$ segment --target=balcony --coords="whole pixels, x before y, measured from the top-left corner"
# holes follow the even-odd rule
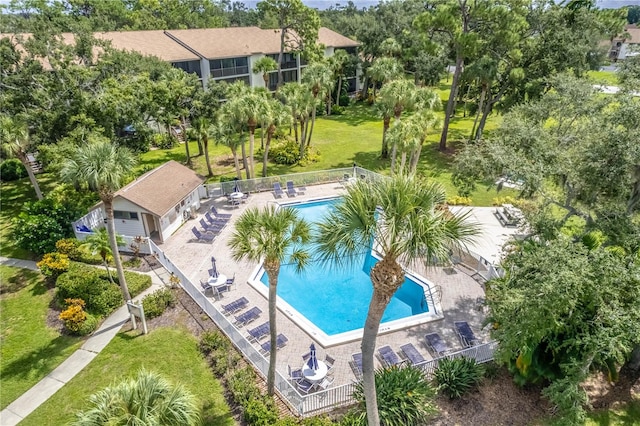
[[[211,74],[213,78],[229,77],[230,76],[245,75],[249,74],[249,70],[248,66],[240,66],[236,67],[217,69],[212,69]]]

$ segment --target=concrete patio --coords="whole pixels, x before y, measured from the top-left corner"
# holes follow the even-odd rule
[[[267,300],[246,282],[257,265],[249,262],[233,260],[229,249],[226,244],[234,229],[234,223],[244,210],[251,207],[260,207],[272,203],[292,201],[285,196],[276,200],[271,192],[251,194],[246,203],[235,206],[227,205],[226,197],[204,200],[197,218],[188,220],[160,247],[168,258],[198,287],[200,280],[207,280],[211,256],[215,256],[218,271],[230,277],[235,275],[236,287],[233,291],[223,293],[223,297],[217,302],[211,295],[210,300],[218,307],[242,296],[249,300],[249,307],[256,306],[262,310],[261,317],[247,327],[251,328],[266,321],[268,313]],[[488,332],[482,329],[483,313],[476,300],[485,295],[482,285],[470,276],[471,272],[461,268],[427,268],[415,271],[426,277],[439,288],[444,319],[377,336],[377,347],[388,345],[398,353],[401,345],[411,342],[427,360],[433,358],[425,344],[424,335],[437,331],[453,351],[463,349],[453,329],[453,321],[468,321],[477,337],[485,342],[489,340]],[[293,368],[300,368],[303,363],[301,356],[308,351],[312,338],[280,311],[277,322],[277,331],[287,336],[288,344],[278,352],[278,372],[287,377],[287,363]],[[361,352],[359,340],[323,349],[316,341],[318,359],[324,359],[325,353],[335,358],[334,371],[335,385],[349,383],[356,379],[349,363],[351,354]],[[212,243],[197,242],[191,230],[195,226],[200,229],[199,220],[213,203],[221,213],[232,213],[232,219]],[[294,198],[298,201],[338,195],[345,192],[340,183],[308,186],[305,193]],[[493,217],[488,218],[486,212],[482,212],[483,219],[496,221],[488,224],[487,233],[491,234],[498,221]],[[318,278],[318,286],[323,284]],[[242,333],[248,335],[246,329]]]

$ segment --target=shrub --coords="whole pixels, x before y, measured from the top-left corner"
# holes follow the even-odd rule
[[[18,159],[13,158],[0,162],[0,180],[4,182],[13,181],[26,177],[28,175],[26,169],[22,163]]]
[[[165,133],[157,133],[159,134],[154,134],[151,140],[151,145],[161,149],[170,149],[174,147],[177,141],[175,138]]]
[[[496,197],[492,199],[492,205],[495,206],[500,206],[504,204],[510,204],[515,205],[517,202],[515,198],[511,196],[506,196],[502,197]]]
[[[200,351],[207,355],[213,351],[219,349],[226,350],[230,348],[230,343],[226,337],[220,333],[216,331],[207,331],[202,334],[199,344]]]
[[[231,370],[236,367],[241,358],[239,354],[234,350],[230,342],[225,336],[218,332],[205,332],[201,338],[199,345],[200,349],[209,360],[213,373],[217,376],[222,377],[226,372]]]
[[[67,304],[67,308],[59,314],[59,319],[64,322],[65,328],[75,334],[77,334],[87,317],[87,316],[84,310],[85,302],[81,299],[65,299],[65,303]]]
[[[471,389],[480,382],[484,374],[484,368],[473,359],[465,357],[451,359],[441,359],[434,373],[435,380],[438,386],[438,391],[442,392],[452,398],[458,398]]]
[[[56,281],[56,297],[60,303],[66,299],[80,298],[85,301],[87,311],[99,316],[106,316],[122,304],[123,300],[118,286],[108,281],[104,272],[100,271],[95,268],[75,263],[72,263],[69,271],[61,274]]]
[[[243,407],[248,401],[261,398],[261,392],[255,383],[256,379],[256,375],[252,367],[247,366],[247,367],[232,371],[229,375],[227,382],[230,391],[235,402]]]
[[[284,135],[272,143],[269,152],[269,158],[277,164],[292,165],[297,163],[300,159],[299,155],[300,151],[300,145],[292,138]]]
[[[344,107],[333,104],[331,108],[331,113],[334,115],[342,115],[344,112]]]
[[[471,198],[462,196],[453,196],[455,197],[448,198],[445,202],[449,205],[462,205],[466,206],[471,205],[472,202]]]
[[[427,418],[436,412],[433,400],[436,392],[419,368],[411,366],[403,367],[393,366],[389,368],[380,369],[375,372],[375,380],[378,408],[381,424],[392,426],[417,425],[426,423]],[[353,396],[359,402],[358,413],[361,420],[366,418],[364,391],[363,385],[360,381],[356,386]]]
[[[129,271],[125,271],[124,273],[127,283],[131,297],[135,297],[151,286],[151,277],[147,275]],[[104,278],[107,280],[106,271],[102,273]],[[115,277],[115,278],[117,282],[117,277]]]
[[[99,323],[100,318],[89,313],[86,313],[86,318],[79,328],[78,333],[81,336],[85,336],[90,334],[95,331]]]
[[[265,397],[248,401],[244,408],[244,420],[251,426],[271,426],[275,424],[278,419],[278,412],[272,398]]]
[[[58,277],[60,275],[68,270],[70,265],[69,257],[65,254],[54,252],[52,253],[48,253],[44,255],[41,261],[36,264],[39,269],[44,276],[50,279],[55,281]]]
[[[142,303],[145,314],[146,317],[150,319],[160,316],[169,306],[174,307],[175,305],[175,297],[173,293],[170,289],[160,289],[144,297]]]
[[[82,255],[81,250],[79,250],[79,241],[75,238],[67,238],[56,241],[56,250],[58,253],[67,255],[71,261],[72,260],[77,261],[81,259]]]

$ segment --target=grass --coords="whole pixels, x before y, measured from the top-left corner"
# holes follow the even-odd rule
[[[87,402],[88,396],[103,388],[120,381],[124,378],[134,376],[142,367],[160,374],[175,384],[182,384],[200,401],[204,425],[223,426],[236,424],[223,397],[223,390],[219,382],[215,379],[197,347],[196,338],[189,332],[179,327],[155,329],[147,335],[139,335],[139,331],[120,332],[109,344],[91,363],[89,367],[83,370],[59,391],[24,420],[20,425],[67,424],[74,420],[76,412],[88,408]]]
[[[0,185],[0,190],[2,194],[2,207],[0,210],[0,256],[24,259],[30,259],[30,253],[16,245],[15,239],[11,238],[11,233],[13,229],[12,219],[20,213],[24,204],[29,201],[33,201],[37,200],[35,192],[28,177],[17,181],[3,182]],[[41,189],[44,195],[57,186],[57,176],[51,173],[36,174]]]
[[[635,400],[626,404],[620,408],[594,412],[589,414],[586,426],[625,426],[640,425],[640,399]]]
[[[0,309],[2,316],[0,327],[2,342],[0,362],[0,379],[2,383],[2,392],[0,392],[0,408],[4,409],[10,403],[53,370],[81,345],[81,339],[74,337],[61,335],[56,331],[46,326],[46,318],[53,295],[44,285],[43,277],[38,272],[0,265],[0,288],[2,292],[0,300]]]
[[[587,74],[587,78],[593,82],[599,84],[615,86],[619,85],[618,77],[616,73],[611,71],[588,71]]]

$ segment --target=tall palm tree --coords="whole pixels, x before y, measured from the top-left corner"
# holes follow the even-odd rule
[[[36,178],[27,157],[31,143],[30,142],[28,130],[26,123],[22,122],[17,118],[12,118],[4,115],[0,117],[0,141],[3,153],[8,156],[17,158],[24,166],[38,199],[42,200],[43,196]]]
[[[333,56],[329,59],[334,75],[334,79],[338,80],[337,92],[336,97],[336,105],[340,107],[340,100],[345,66],[349,59],[349,54],[343,49],[335,49]],[[330,112],[330,105],[328,110]]]
[[[90,190],[97,192],[104,205],[106,216],[106,226],[117,272],[119,283],[125,302],[131,299],[118,250],[114,219],[113,200],[115,192],[121,187],[124,181],[131,173],[136,161],[135,157],[126,149],[113,144],[104,137],[96,135],[90,135],[88,144],[77,148],[73,156],[64,162],[60,173],[62,181],[80,185],[87,185]]]
[[[266,56],[256,61],[252,69],[252,73],[261,73],[263,77],[265,88],[269,91],[269,73],[278,70],[278,65],[276,61],[270,57]]]
[[[401,64],[397,59],[388,57],[381,57],[376,59],[367,71],[369,77],[373,84],[373,98],[375,103],[376,98],[377,84],[379,83],[383,84],[392,80],[399,78],[403,75],[403,68]]]
[[[234,125],[231,119],[226,118],[224,105],[219,113],[215,123],[211,129],[212,135],[217,145],[223,145],[229,147],[233,157],[237,178],[242,179],[240,164],[238,154],[238,147],[241,146],[243,147],[242,151],[244,152],[245,135],[242,129]],[[244,157],[243,159],[245,170],[247,167],[246,160]]]
[[[182,425],[190,426],[200,424],[200,411],[195,397],[182,386],[174,386],[161,376],[155,373],[141,370],[136,378],[124,381],[115,385],[104,389],[90,396],[89,401],[93,407],[77,414],[77,418],[73,425],[78,426],[113,425]]]
[[[213,171],[211,166],[208,147],[209,143],[209,135],[211,124],[210,120],[205,117],[198,117],[193,119],[191,123],[191,128],[189,133],[199,142],[199,146],[202,146],[204,152],[206,165],[207,167],[209,177],[213,176]]]
[[[263,160],[262,177],[267,177],[267,164],[271,141],[277,129],[282,126],[290,125],[292,121],[292,116],[290,110],[290,108],[284,105],[277,99],[273,99],[268,102],[268,107],[265,111],[264,120],[265,123],[266,141],[263,154]]]
[[[79,248],[89,250],[93,255],[98,254],[102,260],[108,275],[109,280],[114,283],[108,263],[108,257],[113,255],[110,245],[110,240],[106,228],[99,228],[97,232],[89,236],[87,236]],[[121,246],[125,244],[125,241],[121,235],[116,235],[116,241],[117,245]]]
[[[277,336],[276,321],[276,301],[278,278],[281,264],[285,262],[295,264],[298,271],[302,271],[309,261],[310,256],[305,246],[311,239],[310,228],[308,223],[300,217],[295,209],[285,208],[280,208],[270,205],[261,210],[254,208],[246,210],[239,218],[236,223],[234,232],[228,244],[236,261],[244,259],[254,262],[261,262],[267,274],[269,282],[269,296],[268,303],[271,351],[267,382],[268,394],[273,395],[274,391],[276,360],[276,340]]]
[[[330,91],[333,85],[333,81],[332,72],[328,65],[324,62],[315,62],[305,68],[302,74],[302,83],[307,85],[309,88],[314,100],[311,119],[311,127],[307,136],[307,140],[302,148],[301,157],[303,156],[305,150],[310,144],[316,117],[317,101],[322,98],[323,95]]]
[[[402,113],[413,106],[417,88],[412,81],[404,79],[398,79],[389,82],[383,86],[380,92],[380,102],[385,105],[385,110],[392,109],[396,125],[400,121]],[[392,153],[392,161],[395,157],[395,153]],[[383,141],[386,141],[383,133]]]
[[[278,91],[282,102],[290,108],[293,120],[295,139],[300,145],[301,157],[304,153],[304,148],[309,120],[314,103],[314,100],[311,93],[300,83],[293,82],[287,83]],[[300,125],[300,130],[298,133],[298,122]]]
[[[357,258],[355,254],[374,249],[380,260],[371,270],[370,275],[373,291],[364,328],[361,346],[363,358],[363,379],[368,425],[380,425],[375,388],[374,367],[374,351],[378,331],[384,311],[392,297],[405,280],[405,268],[421,263],[428,264],[436,259],[446,259],[451,250],[461,250],[479,230],[475,225],[468,223],[466,215],[454,215],[438,207],[445,201],[445,191],[439,184],[422,182],[411,176],[401,174],[369,183],[363,180],[347,188],[347,194],[324,219],[319,225],[316,239],[318,255],[323,262],[335,262],[339,267],[348,265]]]

